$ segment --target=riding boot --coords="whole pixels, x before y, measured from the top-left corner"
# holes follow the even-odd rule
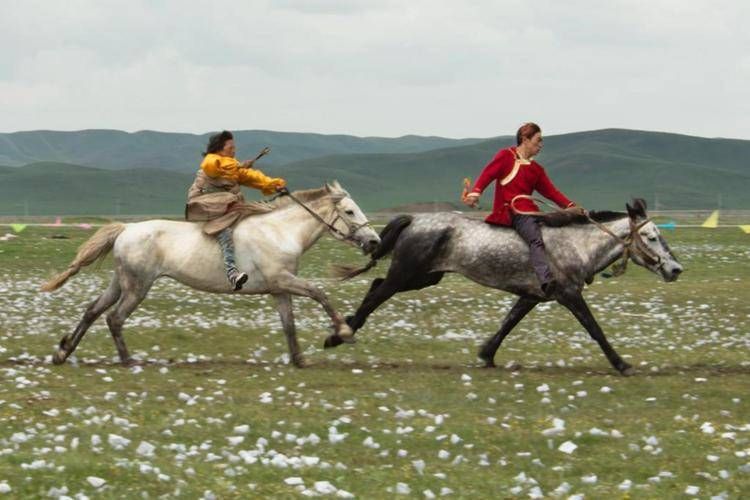
[[[247,274],[239,271],[235,264],[235,254],[231,228],[227,228],[218,233],[217,238],[223,254],[223,258],[228,280],[229,280],[235,291],[240,290],[248,278]]]

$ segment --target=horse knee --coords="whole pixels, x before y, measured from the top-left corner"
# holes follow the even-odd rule
[[[112,312],[106,316],[106,321],[108,326],[110,330],[113,334],[121,329],[123,324],[123,321],[116,312]]]
[[[99,315],[95,309],[96,303],[94,303],[85,311],[82,320],[83,323],[90,323],[96,320],[98,316]]]

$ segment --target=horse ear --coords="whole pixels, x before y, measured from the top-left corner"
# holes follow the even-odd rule
[[[644,199],[640,198],[634,198],[630,204],[626,204],[629,216],[634,219],[639,217],[642,218],[646,218],[646,203]]]
[[[326,181],[324,186],[327,192],[330,193],[332,192],[332,188],[330,184]]]
[[[628,214],[631,219],[634,218],[635,218],[636,215],[635,210],[629,203],[626,203],[626,209]]]
[[[642,216],[645,218],[646,216],[647,205],[645,200],[642,198],[638,198],[634,200],[636,208],[640,211]]]

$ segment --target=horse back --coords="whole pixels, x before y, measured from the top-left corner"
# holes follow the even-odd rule
[[[186,261],[195,260],[198,264],[201,254],[205,255],[211,246],[210,238],[204,234],[199,223],[155,219],[141,222],[128,224],[126,229],[118,238],[114,245],[115,258],[123,262],[127,262],[133,265],[155,269],[161,269],[170,261]]]

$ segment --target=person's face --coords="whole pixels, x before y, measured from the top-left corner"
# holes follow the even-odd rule
[[[221,156],[232,157],[232,158],[235,156],[236,150],[234,141],[230,139],[225,142],[223,147],[219,153]]]
[[[523,142],[524,148],[527,152],[529,157],[535,156],[541,151],[543,144],[543,140],[541,132],[537,132],[535,135],[530,138],[524,138]]]

